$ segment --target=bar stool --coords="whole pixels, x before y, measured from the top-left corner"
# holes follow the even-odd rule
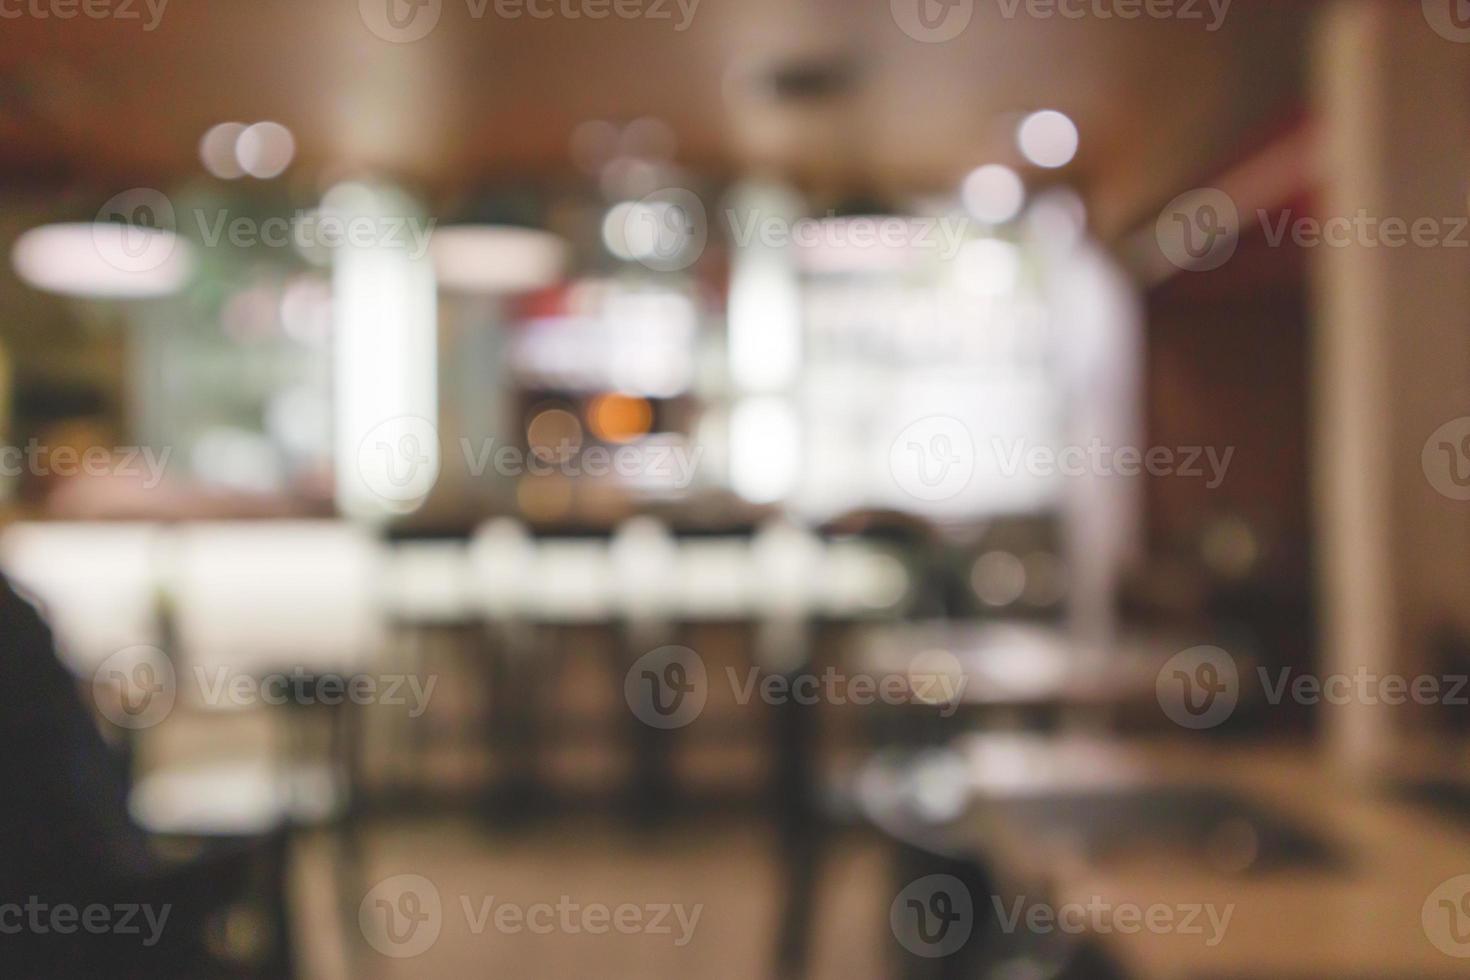
[[[609,734],[618,717],[611,696],[610,676],[616,671],[614,654],[618,602],[607,537],[598,535],[583,537],[550,537],[537,540],[526,613],[534,635],[533,669],[536,680],[534,691],[525,693],[539,711],[556,710],[557,727],[537,725],[536,738],[548,785],[557,774],[563,787],[580,780],[604,781],[594,791],[616,791],[615,763],[557,771],[559,762],[577,763],[579,750],[584,760],[618,743]],[[576,684],[578,676],[593,683]]]
[[[772,747],[775,765],[771,789],[777,815],[780,858],[784,873],[783,911],[775,953],[775,971],[778,976],[799,976],[803,970],[819,861],[816,851],[821,843],[813,788],[816,721],[811,707],[789,698],[773,707]],[[812,628],[819,594],[818,580],[825,558],[823,545],[814,535],[782,519],[762,525],[751,544],[752,597],[756,622],[755,656],[760,669],[784,675],[791,691],[811,674],[813,645]]]
[[[672,617],[676,609],[675,579],[680,549],[668,527],[656,518],[644,516],[625,521],[615,532],[609,549],[617,603],[617,678],[622,679],[642,655],[675,642],[675,628]],[[637,826],[647,826],[668,813],[673,787],[669,753],[671,733],[646,724],[631,710],[625,714],[634,767],[629,812]]]
[[[445,666],[472,681],[468,686],[446,685],[439,690],[489,690],[489,683],[478,683],[491,667],[486,655],[484,619],[474,597],[472,564],[466,540],[459,538],[397,538],[386,543],[384,577],[380,600],[387,619],[390,655],[415,674],[434,674]],[[384,753],[386,783],[399,788],[428,772],[426,762],[437,738],[435,713],[415,719],[401,718],[385,734],[384,745],[407,746],[407,753]],[[412,793],[398,794],[401,801],[423,798],[422,778]]]
[[[538,792],[534,737],[537,720],[533,702],[534,639],[528,620],[530,579],[537,551],[525,525],[511,517],[498,517],[481,525],[473,534],[467,547],[469,605],[481,618],[487,642],[484,652],[489,685],[489,708],[484,721],[490,766],[500,771],[487,782],[483,809],[493,818],[515,818],[523,815]]]
[[[688,624],[706,622],[742,623],[748,621],[754,602],[752,596],[756,583],[750,571],[750,543],[748,538],[730,536],[685,538],[679,542],[672,588],[673,617],[679,622]]]
[[[360,804],[359,713],[349,698],[333,692],[336,686],[373,667],[383,646],[384,620],[377,598],[382,554],[369,531],[337,521],[190,524],[178,530],[171,565],[171,610],[182,663],[199,679],[214,675],[214,683],[244,675],[257,684],[289,674],[291,715],[285,727],[286,745],[276,753],[275,770],[292,820],[310,822],[349,815]],[[326,728],[327,747],[320,762],[305,762],[311,725]],[[206,708],[230,707],[205,703]]]

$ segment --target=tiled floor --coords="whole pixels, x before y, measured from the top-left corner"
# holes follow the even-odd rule
[[[313,976],[395,979],[456,978],[659,980],[760,978],[773,976],[771,956],[781,908],[774,834],[758,820],[723,816],[641,833],[610,821],[581,818],[560,820],[514,834],[488,831],[468,820],[406,821],[369,833],[361,880],[349,885],[341,929],[333,924],[330,852],[325,847],[308,848],[302,864],[303,950]],[[811,975],[816,980],[868,980],[883,977],[887,947],[887,859],[879,843],[845,834],[827,859],[819,887]],[[409,958],[385,956],[371,948],[358,925],[356,917],[366,892],[395,875],[418,875],[430,882],[440,901],[439,934],[428,948]],[[629,909],[623,933],[612,927],[595,936],[579,925],[583,911],[591,906],[637,906],[645,923],[660,915],[659,906],[683,907],[682,925],[675,908],[666,914],[669,932],[633,931]],[[509,904],[527,912],[539,902],[567,911],[534,913],[540,935],[506,917],[504,929],[496,926],[497,910]]]

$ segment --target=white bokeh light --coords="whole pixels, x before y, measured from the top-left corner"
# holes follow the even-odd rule
[[[567,258],[567,245],[560,237],[545,231],[501,225],[455,225],[436,228],[430,240],[430,250],[440,287],[467,293],[490,294],[527,291],[552,285],[564,275]]]
[[[736,403],[730,419],[730,478],[735,492],[750,503],[764,504],[778,501],[791,492],[797,484],[801,465],[799,420],[791,406],[779,397],[763,396],[742,399]]]
[[[25,231],[12,248],[12,265],[21,280],[38,289],[62,295],[90,298],[134,299],[170,295],[182,289],[196,267],[191,245],[170,230],[101,222],[45,225]]]
[[[625,261],[645,262],[654,260],[675,258],[685,249],[690,236],[679,220],[679,214],[674,203],[657,200],[623,201],[613,206],[605,216],[601,230],[604,245],[614,256]]]
[[[1078,130],[1072,120],[1064,114],[1055,110],[1043,110],[1028,115],[1020,124],[1017,131],[1017,141],[1022,154],[1032,163],[1043,168],[1056,168],[1064,166],[1074,158],[1078,148],[1079,138]]]
[[[294,137],[286,127],[278,123],[266,121],[250,125],[241,132],[236,143],[235,150],[240,167],[251,176],[262,179],[274,178],[284,172],[293,159],[295,151]]]
[[[237,146],[241,135],[247,127],[241,122],[223,122],[209,129],[201,139],[199,147],[200,158],[206,170],[214,176],[223,179],[237,179],[245,174],[237,156]]]
[[[1001,224],[1014,218],[1021,211],[1025,195],[1024,186],[1019,176],[1010,168],[1000,164],[988,164],[978,168],[967,176],[962,187],[962,199],[967,210],[977,219],[992,224]]]

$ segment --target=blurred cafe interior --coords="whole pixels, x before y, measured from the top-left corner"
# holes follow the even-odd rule
[[[1461,0],[996,0],[256,0],[0,0],[0,852],[0,975],[21,978],[945,978],[1059,980],[1454,978],[1470,965],[1470,319],[1470,19]]]

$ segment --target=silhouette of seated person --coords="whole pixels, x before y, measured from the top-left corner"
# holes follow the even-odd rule
[[[147,834],[131,820],[127,806],[127,776],[120,755],[107,745],[79,691],[77,680],[58,659],[51,632],[36,611],[0,576],[0,795],[0,970],[6,978],[208,977],[249,975],[214,964],[205,946],[205,922],[216,910],[240,898],[250,886],[254,865],[239,846],[227,845],[185,864],[158,857]]]

